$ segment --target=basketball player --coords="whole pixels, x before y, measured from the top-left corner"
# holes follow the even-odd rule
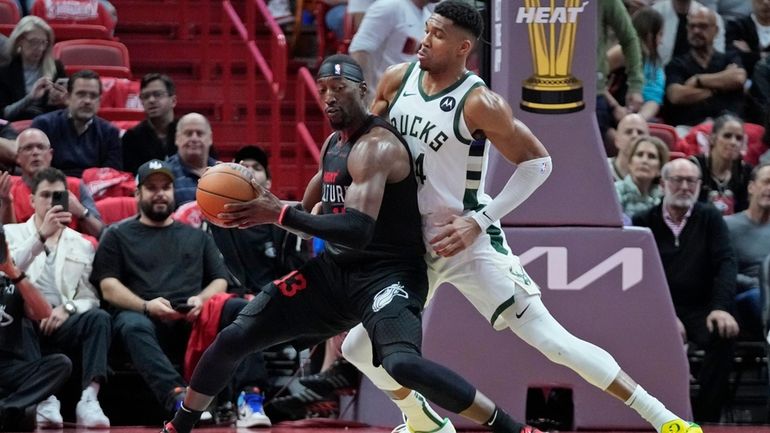
[[[221,332],[204,354],[194,372],[183,406],[162,431],[168,433],[188,433],[212,399],[224,386],[242,358],[248,354],[283,342],[300,339],[309,344],[319,342],[361,323],[372,338],[374,352],[369,357],[400,383],[416,389],[445,409],[462,414],[479,423],[489,421],[494,432],[507,433],[533,432],[531,428],[515,422],[486,397],[454,372],[421,357],[421,310],[427,295],[427,279],[417,197],[417,185],[411,156],[406,143],[388,122],[368,113],[363,102],[366,89],[361,68],[348,56],[337,55],[326,59],[319,69],[317,84],[326,115],[336,132],[327,139],[321,151],[322,163],[319,171],[309,183],[301,207],[285,204],[253,181],[260,197],[246,203],[230,206],[218,216],[230,226],[246,227],[258,224],[272,223],[325,239],[328,244],[324,252],[295,271],[267,285],[242,311],[236,320]],[[304,211],[322,202],[323,215],[313,215]]]
[[[418,62],[393,66],[384,75],[377,89],[372,111],[388,119],[405,137],[415,158],[419,206],[423,219],[423,235],[429,251],[426,255],[431,292],[445,281],[456,286],[496,330],[508,328],[553,361],[571,368],[589,382],[631,406],[659,432],[701,433],[701,427],[682,420],[633,381],[607,352],[570,334],[550,314],[541,301],[539,288],[527,274],[510,250],[500,227],[499,219],[513,210],[544,182],[551,171],[551,159],[543,146],[524,124],[513,118],[511,107],[498,95],[488,89],[480,78],[465,69],[466,59],[482,31],[482,17],[475,8],[457,0],[445,0],[438,5],[426,24],[426,33],[418,54]],[[358,325],[349,334],[343,346],[343,354],[393,399],[405,415],[407,422],[395,431],[455,432],[450,423],[433,412],[421,396],[401,387],[371,361],[371,347],[365,329]],[[504,157],[518,166],[499,196],[492,199],[483,192],[487,153],[487,138]]]

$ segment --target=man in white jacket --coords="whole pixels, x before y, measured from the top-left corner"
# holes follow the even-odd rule
[[[34,176],[31,199],[35,214],[24,223],[5,225],[5,232],[12,256],[18,267],[43,294],[53,308],[52,314],[40,322],[41,344],[46,351],[79,352],[82,363],[82,396],[76,407],[77,425],[90,428],[106,428],[110,425],[97,400],[98,391],[107,374],[107,357],[110,341],[111,322],[109,314],[100,308],[97,292],[88,280],[95,252],[93,245],[79,233],[67,227],[73,215],[60,204],[52,205],[52,198],[55,192],[66,194],[66,176],[56,168],[45,168]],[[39,427],[62,427],[59,401],[52,395],[38,406],[37,422]]]

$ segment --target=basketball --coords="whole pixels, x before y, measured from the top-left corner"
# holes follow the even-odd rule
[[[253,176],[250,169],[235,163],[222,163],[208,168],[199,180],[196,192],[196,200],[204,216],[212,223],[219,226],[223,226],[223,222],[215,216],[225,211],[224,206],[229,203],[236,203],[249,201],[256,198],[257,194],[250,182]]]

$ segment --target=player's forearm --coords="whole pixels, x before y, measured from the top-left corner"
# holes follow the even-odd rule
[[[483,231],[492,224],[515,209],[529,197],[549,176],[552,170],[552,161],[549,155],[521,162],[501,192],[481,211],[471,216],[479,225]]]
[[[333,243],[356,249],[364,249],[370,242],[374,235],[375,221],[371,216],[351,208],[346,209],[345,213],[322,215],[313,215],[293,207],[285,206],[279,218],[279,224],[293,230],[297,230]]]

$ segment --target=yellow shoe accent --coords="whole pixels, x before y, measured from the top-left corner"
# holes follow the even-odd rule
[[[702,428],[697,424],[692,422],[688,422],[681,419],[677,419],[663,424],[660,431],[662,433],[703,433]]]

